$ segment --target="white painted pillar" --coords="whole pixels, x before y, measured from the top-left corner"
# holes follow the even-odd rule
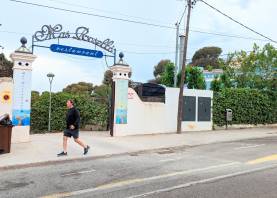
[[[30,141],[29,137],[30,133],[30,123],[31,101],[31,86],[32,64],[36,57],[29,49],[26,48],[27,39],[23,36],[20,41],[22,46],[14,52],[10,56],[14,63],[13,70],[13,86],[12,109],[12,121],[14,126],[12,133],[12,143],[26,142]]]
[[[129,77],[128,75],[131,70],[130,66],[123,61],[124,54],[120,53],[119,55],[120,59],[118,63],[112,66],[110,70],[113,72],[113,80],[115,83],[115,90],[114,121],[114,125],[113,130],[114,136],[117,136],[122,135],[120,131],[120,130],[122,126],[123,125],[127,124],[128,120],[127,116],[128,102],[128,87]]]

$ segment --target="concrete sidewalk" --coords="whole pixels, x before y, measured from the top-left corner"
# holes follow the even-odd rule
[[[0,155],[0,169],[41,164],[46,164],[51,162],[55,162],[78,159],[89,159],[95,157],[135,152],[155,149],[175,147],[186,146],[194,146],[215,143],[267,137],[277,136],[277,128],[254,128],[252,129],[241,129],[223,130],[204,132],[188,132],[180,134],[170,134],[148,135],[138,136],[116,137],[110,137],[108,132],[81,132],[80,136],[91,148],[87,156],[83,156],[83,149],[71,139],[68,143],[68,156],[59,158],[55,155],[61,151],[62,151],[62,133],[48,134],[43,134],[31,135],[31,142],[14,144],[11,145],[11,153]]]

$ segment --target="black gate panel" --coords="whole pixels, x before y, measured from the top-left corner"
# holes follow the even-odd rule
[[[192,96],[184,96],[183,99],[183,113],[182,120],[185,121],[195,121],[196,119],[196,97]]]
[[[165,103],[165,87],[162,86],[154,83],[142,83],[144,84],[139,84],[134,87],[134,89],[137,93],[141,100],[145,102],[160,102]]]
[[[198,121],[211,121],[211,98],[207,97],[198,97]]]

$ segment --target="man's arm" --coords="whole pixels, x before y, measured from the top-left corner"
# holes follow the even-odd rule
[[[75,128],[79,128],[80,120],[80,114],[78,110],[76,108],[75,113],[75,120],[74,124]]]

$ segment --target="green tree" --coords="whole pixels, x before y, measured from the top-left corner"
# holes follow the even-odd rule
[[[94,101],[90,96],[82,94],[76,94],[64,92],[57,93],[52,93],[52,110],[51,122],[53,131],[59,131],[64,129],[65,125],[65,117],[67,109],[66,106],[66,101],[69,99],[73,99],[75,103],[76,108],[80,111],[81,121],[81,128],[88,124],[93,125],[99,125],[105,127],[107,122],[108,110],[106,106],[98,102]],[[31,128],[32,132],[47,132],[48,120],[49,92],[44,92],[36,102],[32,104],[31,118],[36,118],[31,120]]]
[[[210,72],[213,70],[213,67],[209,65],[205,68]]]
[[[31,91],[31,99],[32,103],[37,102],[35,101],[39,100],[40,94],[38,91]]]
[[[109,105],[111,94],[111,86],[103,84],[99,86],[95,86],[94,89],[92,96],[94,100],[103,104],[105,104]]]
[[[91,94],[93,90],[93,85],[92,83],[82,82],[78,82],[80,83],[75,83],[67,86],[67,87],[63,89],[63,92],[78,94],[80,94],[91,95]]]
[[[219,59],[220,54],[222,53],[222,49],[218,47],[214,47],[213,46],[209,47],[205,47],[198,50],[194,53],[191,64],[194,66],[198,66],[203,67],[208,70],[208,66],[212,66],[214,68],[219,68],[221,64],[222,60]]]
[[[223,88],[231,88],[233,86],[229,75],[226,73],[222,73],[224,74],[220,75],[220,80],[222,84]]]
[[[1,53],[0,56],[0,77],[12,77],[13,75],[13,71],[12,66],[13,68],[13,63],[7,59],[3,53]]]
[[[189,66],[187,67],[186,68],[186,76],[185,83],[189,89],[206,89],[206,85],[204,77],[202,71],[198,68],[193,66]]]
[[[202,72],[198,67],[188,66],[186,68],[186,75],[185,73],[186,78],[185,79],[185,83],[189,89],[205,89],[206,87],[205,80]],[[160,74],[160,78],[161,84],[162,84],[168,87],[173,87],[174,85],[174,70],[175,68],[173,63],[172,62],[168,62],[165,66],[165,70],[164,72]],[[180,80],[181,74],[179,73],[177,77],[178,83],[177,81],[178,86],[180,84]]]
[[[94,101],[102,105],[104,105],[102,106],[107,108],[105,108],[107,111],[107,115],[106,120],[107,118],[106,126],[106,130],[109,130],[109,123],[111,106],[112,94],[112,89],[110,85],[103,84],[99,86],[95,86],[94,89],[92,96],[93,101]]]
[[[173,87],[174,85],[174,70],[175,68],[174,63],[170,62],[167,62],[164,67],[164,72],[160,74],[160,80],[161,84],[162,84],[168,87]]]
[[[231,80],[227,73],[223,73],[223,74],[218,77],[219,76],[215,76],[215,77],[211,83],[211,87],[210,89],[217,92],[223,90],[221,89],[229,88],[233,87],[232,81]]]
[[[151,80],[151,81],[156,83],[159,84],[161,83],[161,77],[163,73],[164,73],[166,69],[166,65],[169,64],[171,64],[171,61],[167,59],[163,60],[161,60],[158,64],[154,66],[154,69],[153,74],[155,78],[155,81]]]
[[[104,78],[102,82],[102,83],[106,85],[111,85],[112,84],[112,80],[113,74],[111,70],[106,70],[104,74]]]
[[[225,72],[228,77],[233,80],[236,87],[241,88],[250,88],[270,90],[276,90],[277,88],[277,49],[270,44],[266,44],[262,49],[254,43],[253,49],[249,54],[245,51],[236,52],[230,55],[225,67]]]
[[[219,76],[215,76],[215,77],[211,83],[211,88],[210,89],[216,92],[217,92],[221,91],[222,87],[222,85],[221,80],[217,77]]]

